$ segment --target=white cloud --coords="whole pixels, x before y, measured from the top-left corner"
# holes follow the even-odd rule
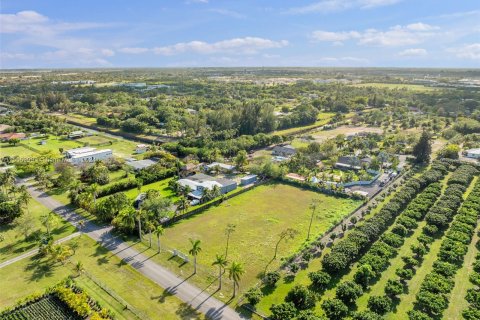
[[[114,56],[115,52],[111,49],[105,48],[102,43],[96,42],[89,38],[81,37],[77,35],[72,35],[71,32],[82,30],[99,28],[109,26],[108,24],[104,24],[85,22],[77,22],[73,23],[57,21],[54,21],[43,15],[35,11],[28,10],[19,12],[12,14],[0,14],[0,33],[15,35],[15,40],[2,44],[2,49],[19,51],[17,50],[34,46],[50,48],[42,53],[25,55],[29,57],[34,56],[39,59],[39,63],[52,61],[57,59],[58,64],[64,63],[78,65],[105,65],[108,63],[105,58]],[[12,57],[5,54],[0,57],[3,60],[9,59],[13,60]],[[21,54],[16,54],[17,59],[22,59]]]
[[[149,50],[148,48],[138,47],[127,47],[117,50],[120,52],[128,54],[139,54],[148,52]]]
[[[351,39],[360,37],[359,33],[355,31],[343,32],[335,32],[323,31],[319,30],[312,33],[312,38],[317,41],[337,42],[336,43]]]
[[[326,13],[337,12],[356,8],[365,9],[375,8],[376,7],[392,5],[404,0],[323,0],[306,6],[292,8],[288,10],[288,13],[295,14],[322,13]]]
[[[208,11],[233,18],[239,19],[243,19],[247,17],[246,16],[242,14],[232,10],[218,8],[216,9],[212,9],[208,10]]]
[[[424,42],[428,38],[437,34],[436,33],[437,27],[422,23],[416,23],[403,26],[397,25],[384,31],[373,29],[368,29],[362,32],[356,31],[331,32],[321,30],[315,31],[310,35],[314,40],[319,41],[332,42],[336,44],[343,41],[352,40],[357,40],[358,44],[374,46],[399,46],[412,45]]]
[[[173,45],[153,48],[153,50],[156,54],[165,55],[173,55],[185,53],[210,54],[220,53],[241,54],[255,54],[259,51],[267,49],[284,47],[288,45],[288,41],[284,40],[277,41],[256,37],[245,37],[243,38],[237,38],[211,43],[200,41],[195,41],[179,43]]]
[[[411,48],[402,51],[397,55],[404,57],[419,57],[426,56],[428,53],[426,49],[420,48]]]
[[[8,60],[6,59],[15,60],[27,60],[32,59],[35,57],[31,54],[19,53],[3,52],[0,52],[0,60]]]
[[[480,60],[480,43],[471,43],[473,44],[468,44],[461,47],[453,48],[447,50],[451,52],[455,53],[457,57],[463,59]]]

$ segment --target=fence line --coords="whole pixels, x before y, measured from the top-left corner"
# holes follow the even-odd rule
[[[112,290],[104,283],[99,280],[91,274],[85,271],[82,273],[85,275],[97,285],[114,299],[118,301],[120,304],[124,305],[126,309],[130,310],[138,319],[143,320],[149,320],[150,318],[143,312],[137,309],[131,305]]]

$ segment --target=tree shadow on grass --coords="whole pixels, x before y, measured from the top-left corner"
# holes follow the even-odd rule
[[[41,279],[46,278],[53,276],[54,272],[56,268],[55,264],[52,261],[48,260],[42,260],[37,256],[31,260],[31,262],[25,267],[25,271],[32,271],[30,278],[31,281],[37,281]]]
[[[174,295],[177,289],[172,290],[170,289],[165,289],[162,293],[161,295],[157,296],[152,296],[151,299],[154,300],[158,300],[158,302],[163,303],[164,303],[167,297],[175,296]]]
[[[200,313],[195,310],[189,305],[186,303],[181,303],[177,310],[176,309],[175,314],[181,319],[193,319],[198,318],[202,315]]]

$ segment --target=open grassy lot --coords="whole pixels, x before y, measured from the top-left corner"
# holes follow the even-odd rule
[[[180,198],[169,188],[168,183],[170,183],[168,182],[174,178],[169,178],[167,179],[166,179],[142,186],[140,192],[135,187],[135,189],[131,189],[125,192],[128,198],[132,200],[136,198],[139,193],[141,192],[145,192],[152,189],[155,190],[159,191],[162,197],[171,199],[173,203],[174,202],[176,201]]]
[[[327,124],[331,118],[335,116],[335,113],[330,113],[326,112],[324,113],[320,113],[315,123],[310,125],[300,127],[296,127],[287,129],[274,131],[273,134],[282,135],[291,135],[303,130],[313,129],[320,126]]]
[[[74,274],[73,264],[80,260],[83,264],[86,271],[97,279],[101,279],[102,283],[117,296],[124,300],[151,319],[194,319],[202,317],[175,297],[167,294],[165,290],[146,278],[105,249],[86,236],[82,236],[79,242],[80,245],[75,255],[71,258],[71,262],[64,265],[50,263],[44,259],[30,258],[22,260],[4,268],[0,269],[1,288],[0,307],[2,309],[13,304],[20,299],[35,292],[43,292],[45,288],[55,284],[69,275]],[[118,319],[134,319],[130,311],[126,311],[119,307],[117,302],[112,301],[112,296],[81,279],[80,285],[86,289],[87,293],[109,306],[118,314]]]
[[[35,235],[39,235],[42,232],[46,232],[46,228],[41,224],[40,219],[41,216],[49,213],[48,209],[38,202],[32,199],[29,203],[28,210],[25,214],[29,217],[32,222],[32,227],[30,233],[32,235],[27,241],[13,222],[13,224],[0,226],[0,234],[4,237],[4,241],[0,241],[0,263],[37,247],[38,243]],[[75,228],[67,222],[61,219],[59,219],[57,224],[52,233],[54,239],[59,239],[69,235],[75,231]]]
[[[357,207],[361,202],[349,199],[342,199],[328,196],[282,184],[266,184],[256,188],[226,201],[219,206],[213,207],[200,214],[180,222],[166,229],[165,234],[162,238],[162,243],[169,247],[188,253],[190,247],[189,238],[202,240],[202,251],[198,257],[198,263],[215,271],[211,266],[216,254],[225,254],[226,246],[226,240],[225,229],[228,224],[234,224],[236,227],[230,238],[228,257],[228,261],[238,261],[244,264],[246,273],[243,277],[242,286],[245,289],[255,283],[258,276],[273,257],[275,245],[281,232],[288,228],[295,228],[299,233],[292,241],[280,243],[277,260],[272,263],[268,270],[276,269],[280,264],[280,258],[288,256],[297,251],[306,240],[310,216],[309,205],[313,199],[319,199],[321,204],[313,221],[312,230],[312,239],[325,232],[328,228]]]
[[[10,145],[7,143],[1,142],[0,145],[0,157],[2,158],[7,156],[12,157],[16,156],[23,157],[35,157],[39,155],[38,153],[32,150],[30,150],[26,148],[20,144],[18,144],[14,146]]]
[[[407,84],[400,84],[378,83],[362,83],[360,84],[355,84],[352,86],[361,87],[366,87],[383,88],[395,90],[408,90],[424,92],[434,91],[439,89],[431,87],[427,87],[423,85]]]
[[[375,133],[382,134],[384,129],[376,127],[352,126],[341,126],[336,128],[328,130],[321,130],[311,134],[312,137],[315,141],[320,143],[327,140],[335,137],[341,134],[345,135],[363,133],[363,132],[370,133]]]

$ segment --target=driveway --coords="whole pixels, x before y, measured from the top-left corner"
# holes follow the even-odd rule
[[[196,310],[204,314],[210,319],[223,319],[230,320],[241,319],[240,315],[227,305],[195,286],[185,280],[180,278],[162,266],[150,260],[111,232],[113,228],[112,226],[100,226],[90,221],[85,221],[85,225],[82,229],[83,233],[87,235],[96,241],[144,275],[181,300],[189,305]],[[32,197],[57,214],[77,227],[79,221],[84,220],[84,218],[69,207],[62,204],[45,193],[28,184],[24,183],[28,186],[28,190]]]

